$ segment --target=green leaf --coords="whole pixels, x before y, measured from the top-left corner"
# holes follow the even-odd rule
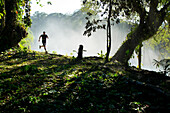
[[[119,75],[116,73],[113,75],[116,77]]]
[[[52,4],[49,0],[47,3],[48,5],[52,5]]]
[[[4,13],[0,13],[0,20],[2,18],[3,14]]]
[[[126,52],[127,56],[130,52],[128,49]]]

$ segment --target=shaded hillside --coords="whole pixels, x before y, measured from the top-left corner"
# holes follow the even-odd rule
[[[104,59],[97,57],[88,57],[81,60],[74,59],[76,58],[53,54],[47,54],[36,52],[11,51],[0,55],[0,110],[2,113],[6,113],[10,112],[14,113],[25,112],[43,112],[47,113],[64,112],[114,112],[136,112],[138,111],[145,112],[143,111],[155,113],[162,112],[170,110],[170,102],[168,101],[169,97],[169,93],[170,89],[168,83],[169,77],[166,77],[159,73],[143,70],[138,70],[135,68],[129,67],[125,67],[119,64],[104,64]]]

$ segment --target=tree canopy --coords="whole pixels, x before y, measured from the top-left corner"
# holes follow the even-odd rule
[[[169,19],[170,9],[170,1],[168,0],[118,0],[112,0],[111,5],[112,5],[112,9],[111,20],[117,23],[121,22],[118,20],[123,19],[127,19],[125,20],[131,22],[135,21],[138,24],[136,28],[127,35],[127,39],[122,45],[112,59],[114,61],[116,60],[122,63],[127,63],[131,56],[132,56],[133,52],[138,45],[145,40],[147,40],[153,36],[154,35],[155,35],[159,28],[162,24],[165,21],[169,23],[170,17]],[[83,0],[84,5],[84,9],[88,12],[89,16],[93,14],[100,14],[101,18],[98,20],[88,21],[86,27],[87,29],[85,33],[89,34],[97,28],[98,29],[103,28],[105,27],[95,26],[97,25],[104,19],[106,19],[109,12],[109,0]]]
[[[169,38],[170,34],[170,32],[169,28],[170,30],[168,23],[166,23],[166,24],[160,27],[158,31],[153,37],[154,38],[152,38],[147,41],[146,40],[146,45],[151,47],[153,50],[158,51],[159,51],[160,54],[162,58],[170,58],[170,48],[169,50],[170,46],[170,36]]]

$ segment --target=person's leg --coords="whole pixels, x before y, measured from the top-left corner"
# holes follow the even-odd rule
[[[47,54],[48,53],[46,49],[46,45],[44,45],[45,53]]]
[[[44,48],[46,52],[46,46],[44,44]]]
[[[46,42],[43,42],[43,46],[46,53],[47,53],[46,46]]]
[[[43,45],[39,45],[39,49],[41,49],[41,47],[44,47],[44,42],[45,43],[42,39],[42,43]]]

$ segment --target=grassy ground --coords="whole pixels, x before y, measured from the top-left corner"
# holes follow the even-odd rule
[[[122,113],[137,112],[155,112],[153,113],[161,112],[165,113],[164,110],[168,111],[170,107],[168,92],[169,92],[169,86],[167,82],[166,82],[168,78],[159,73],[133,69],[129,67],[125,67],[118,64],[111,64],[103,65],[104,61],[102,58],[92,57],[85,58],[81,60],[78,60],[74,58],[53,54],[48,54],[37,52],[18,52],[12,51],[0,55],[0,112],[5,113],[12,112],[10,113],[31,112],[52,113],[69,112],[67,113],[94,112]]]

